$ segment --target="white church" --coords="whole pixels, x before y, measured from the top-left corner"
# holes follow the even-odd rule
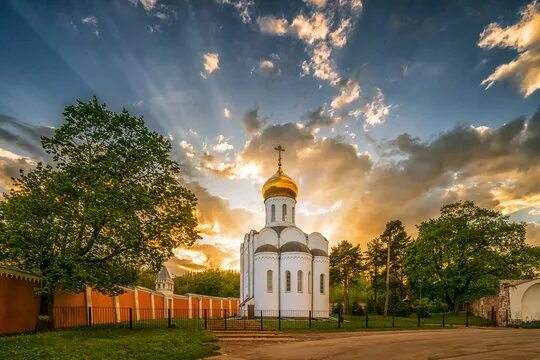
[[[259,231],[252,230],[244,236],[244,240],[240,248],[240,270],[241,274],[240,293],[240,309],[242,314],[249,317],[254,315],[258,317],[262,311],[263,316],[276,316],[279,310],[281,316],[306,316],[309,310],[314,318],[325,318],[329,316],[329,270],[328,241],[322,234],[315,232],[308,235],[295,225],[295,211],[298,188],[295,182],[283,172],[281,158],[282,147],[278,146],[275,150],[279,152],[278,171],[264,183],[262,190],[266,215],[265,226]]]

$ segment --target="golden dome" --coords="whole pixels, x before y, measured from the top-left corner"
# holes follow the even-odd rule
[[[266,181],[262,188],[262,194],[265,200],[271,197],[278,196],[287,196],[296,199],[298,192],[298,188],[295,182],[288,176],[279,169],[275,174]]]

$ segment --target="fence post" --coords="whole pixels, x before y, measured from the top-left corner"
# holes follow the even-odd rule
[[[278,310],[278,328],[281,332],[281,310]]]
[[[224,327],[226,331],[227,329],[227,311],[228,310],[224,309]]]
[[[208,310],[204,309],[204,328],[206,331],[207,327],[207,311]]]
[[[392,317],[392,328],[395,328],[395,315],[393,312]]]
[[[469,325],[469,311],[468,306],[467,304],[466,317],[466,327],[470,326]]]
[[[445,327],[445,312],[443,308],[442,317],[442,327]]]
[[[263,310],[261,310],[260,313],[260,329],[262,332],[263,328]]]
[[[507,308],[506,310],[506,327],[508,327],[509,323],[509,312]]]
[[[133,317],[132,308],[129,308],[129,328],[132,329],[133,327]]]
[[[421,323],[420,325],[421,313],[420,309],[417,313],[417,327],[420,327]]]
[[[342,309],[339,309],[338,314],[338,330],[341,326],[341,317]]]
[[[92,307],[88,307],[88,326],[91,327],[92,325]]]
[[[366,309],[366,313],[365,326],[366,330],[368,327],[368,313]]]
[[[171,328],[171,310],[169,307],[168,312],[168,328]]]
[[[309,314],[309,329],[313,328],[312,327],[312,312],[310,309]]]

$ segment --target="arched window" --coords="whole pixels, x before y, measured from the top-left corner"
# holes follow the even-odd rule
[[[272,290],[273,282],[273,274],[272,270],[268,270],[267,273],[267,291],[268,293],[272,293],[273,289]]]
[[[320,276],[320,294],[324,294],[325,292],[325,276],[326,275],[322,274]]]
[[[297,290],[299,293],[303,292],[303,273],[300,269],[297,273]]]
[[[275,206],[273,203],[271,206],[271,220],[272,222],[276,221],[276,213]]]
[[[286,282],[286,287],[285,291],[288,292],[292,291],[291,290],[291,275],[290,271],[287,270],[285,274]]]
[[[312,290],[312,276],[311,272],[308,272],[308,293],[311,294]]]
[[[286,204],[283,204],[282,207],[282,221],[286,221],[287,212],[287,208]]]
[[[293,205],[292,210],[292,223],[296,222],[295,221],[295,208]]]

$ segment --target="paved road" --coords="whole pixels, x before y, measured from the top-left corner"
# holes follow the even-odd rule
[[[301,341],[281,343],[262,343],[258,342],[230,343],[219,343],[222,347],[222,355],[214,359],[232,360],[237,359],[255,359],[259,360],[274,359],[286,360],[291,359],[337,359],[341,360],[358,359],[448,359],[473,360],[486,359],[492,360],[505,359],[540,359],[540,329],[464,329],[429,331],[413,331],[356,333],[327,333],[296,335]]]

